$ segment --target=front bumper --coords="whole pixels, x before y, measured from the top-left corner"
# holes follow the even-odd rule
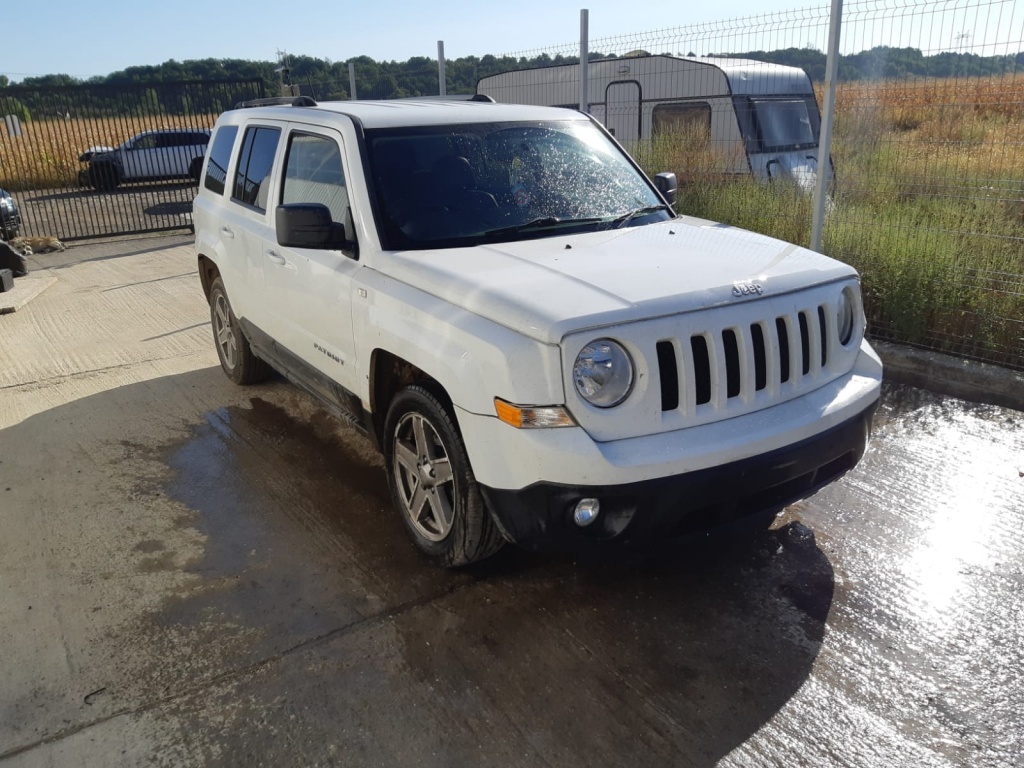
[[[0,226],[5,231],[17,230],[22,224],[20,213],[17,208],[6,206],[0,207]]]
[[[619,485],[566,485],[542,481],[520,490],[506,490],[482,486],[484,497],[507,539],[531,550],[570,550],[598,546],[608,542],[643,543],[726,524],[757,513],[776,512],[794,502],[807,497],[853,468],[864,454],[877,399],[861,412],[840,424],[803,441],[742,460],[678,475]],[[572,520],[574,505],[582,498],[599,498],[602,514],[589,526],[581,529]]]

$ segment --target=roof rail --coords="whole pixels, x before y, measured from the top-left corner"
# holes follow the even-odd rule
[[[469,100],[471,101],[480,102],[495,103],[494,98],[486,94],[479,94],[479,93],[472,96]]]
[[[317,102],[309,96],[298,96],[296,97],[273,97],[256,99],[239,102],[235,104],[234,109],[239,109],[264,106],[282,106],[305,107],[313,107],[317,106]]]

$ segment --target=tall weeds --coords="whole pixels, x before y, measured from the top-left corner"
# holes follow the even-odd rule
[[[1024,76],[971,80],[847,85],[839,90],[833,156],[837,175],[824,228],[824,252],[859,269],[872,335],[1024,370]],[[717,158],[711,146],[698,147],[685,140],[683,149],[658,140],[639,151],[642,166],[650,173],[673,169],[681,179],[677,211],[726,223],[804,245],[809,243],[812,198],[791,185],[770,184],[718,172],[730,162]]]

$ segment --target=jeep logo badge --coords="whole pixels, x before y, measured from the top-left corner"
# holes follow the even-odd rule
[[[745,297],[755,295],[761,295],[763,292],[763,288],[761,284],[752,282],[744,282],[742,283],[734,283],[732,293],[734,297]]]

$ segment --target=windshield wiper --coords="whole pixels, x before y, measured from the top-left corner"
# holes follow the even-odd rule
[[[665,204],[658,204],[640,208],[633,210],[614,219],[611,223],[613,228],[621,228],[637,217],[657,212],[663,210],[669,211],[670,213],[674,214],[673,208]]]
[[[542,216],[521,224],[489,230],[482,234],[486,237],[494,237],[519,233],[524,231],[545,229],[562,225],[570,225],[590,223],[602,221],[599,217],[564,219],[552,216]]]

